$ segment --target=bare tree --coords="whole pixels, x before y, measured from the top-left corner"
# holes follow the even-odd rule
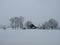
[[[42,25],[40,28],[41,29],[49,29],[48,22],[46,22],[43,24]]]
[[[10,22],[10,26],[13,30],[15,27],[14,22],[14,18],[12,17],[13,18],[9,19]]]
[[[23,27],[24,17],[20,16],[19,19],[19,25],[22,30]]]
[[[3,29],[6,30],[7,29],[6,25],[3,25]]]
[[[21,17],[12,17],[10,20],[10,25],[13,29],[20,28],[18,27],[23,28],[23,25],[24,17],[20,16]]]
[[[19,17],[15,17],[14,20],[15,18],[15,28],[19,28]]]
[[[32,24],[32,22],[31,21],[27,21],[25,24],[25,28],[30,29],[30,24]]]
[[[56,29],[58,26],[58,22],[54,19],[50,19],[48,22],[49,27],[52,29]]]
[[[55,19],[51,19],[47,22],[46,22],[43,24],[42,25],[40,28],[43,29],[51,29],[49,28],[53,29],[57,29],[58,25],[58,23]]]

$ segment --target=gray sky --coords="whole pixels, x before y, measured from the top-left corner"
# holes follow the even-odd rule
[[[60,21],[59,22],[60,19],[60,0],[0,0],[0,24],[9,24],[9,20],[8,22],[9,18],[16,16],[20,17],[18,16],[24,16],[25,18],[25,20],[30,20],[35,24],[41,24],[41,23],[46,21],[50,19],[51,18],[55,18],[59,23]]]
[[[0,0],[0,24],[7,24],[8,25],[9,24],[9,20],[11,17],[15,17],[15,16],[19,17],[20,16],[24,16],[25,18],[25,20],[30,20],[35,24],[41,24],[46,21],[50,19],[51,18],[52,18],[56,19],[59,23],[60,25],[60,0]],[[60,31],[57,32],[56,30],[49,32],[51,31],[47,32],[49,31],[45,32],[39,31],[41,32],[37,31],[35,33],[35,30],[30,32],[29,31],[27,32],[23,31],[25,32],[21,31],[23,32],[20,31],[19,33],[19,29],[15,34],[14,30],[13,32],[8,31],[8,32],[3,31],[1,32],[0,30],[0,45],[2,41],[3,42],[7,42],[5,41],[9,42],[10,39],[10,43],[12,40],[13,42],[17,40],[19,40],[18,44],[21,40],[23,43],[21,44],[25,43],[24,44],[28,42],[32,42],[30,43],[29,44],[33,43],[31,44],[33,45],[34,42],[34,45],[40,44],[39,45],[41,44],[44,45],[46,44],[47,45],[51,44],[49,45],[60,45]]]

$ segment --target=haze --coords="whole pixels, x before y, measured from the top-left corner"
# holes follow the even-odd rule
[[[17,17],[21,16],[25,17],[25,20],[30,20],[35,24],[41,24],[41,23],[46,21],[50,19],[50,18],[54,18],[55,19],[59,22],[60,22],[59,18],[60,20],[60,0],[0,0],[0,24],[4,24],[8,25],[9,23],[9,19],[12,17],[18,16]]]

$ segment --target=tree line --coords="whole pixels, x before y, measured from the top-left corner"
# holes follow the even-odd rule
[[[31,22],[33,21],[28,21],[24,23],[24,17],[20,16],[21,17],[12,17],[9,19],[10,23],[10,25],[8,26],[4,25],[0,25],[0,29],[2,29],[6,30],[7,28],[18,29],[18,28],[21,29],[60,29],[59,25],[58,27],[58,22],[54,19],[50,19],[42,24],[43,25],[36,26]]]

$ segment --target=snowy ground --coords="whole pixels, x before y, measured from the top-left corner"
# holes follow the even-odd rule
[[[58,30],[36,30],[38,29],[32,30],[16,30],[6,29],[8,30],[3,31],[5,30],[0,30],[0,45],[60,45],[60,31]]]

